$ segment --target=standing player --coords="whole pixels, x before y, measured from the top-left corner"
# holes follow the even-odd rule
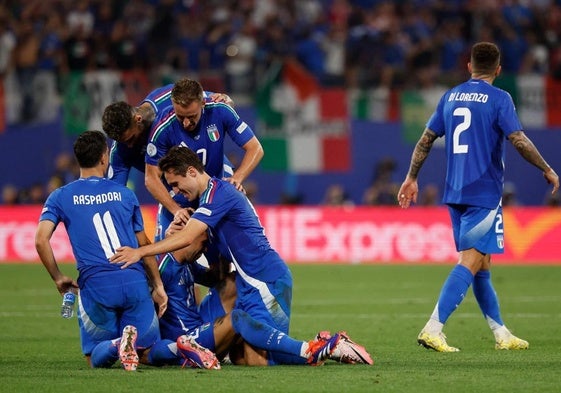
[[[119,359],[125,370],[135,371],[139,362],[138,350],[152,349],[146,358],[150,364],[177,363],[186,356],[198,364],[203,357],[211,368],[217,363],[207,351],[195,345],[186,351],[171,350],[170,345],[176,343],[161,341],[157,318],[165,312],[168,300],[160,277],[155,259],[150,257],[125,269],[118,265],[109,263],[108,259],[116,249],[123,245],[138,246],[150,243],[143,229],[143,222],[138,201],[133,192],[126,187],[104,178],[109,162],[109,153],[106,138],[101,131],[86,131],[78,137],[74,145],[74,152],[80,167],[80,178],[54,191],[48,198],[42,211],[35,238],[36,249],[41,260],[61,294],[71,290],[79,291],[79,308],[78,315],[83,353],[91,367],[109,367]],[[59,222],[63,222],[68,233],[76,260],[79,276],[77,282],[60,271],[50,243],[52,235]],[[154,309],[154,300],[158,306],[158,316]],[[147,275],[150,280],[151,295]]]
[[[413,152],[409,171],[398,193],[398,202],[402,208],[408,208],[412,202],[416,202],[418,194],[417,176],[437,137],[445,136],[447,159],[447,172],[443,201],[449,208],[456,247],[459,252],[459,262],[452,270],[442,288],[434,311],[418,337],[418,344],[440,352],[455,352],[460,350],[448,345],[442,330],[445,323],[461,302],[472,283],[475,297],[495,337],[495,349],[525,349],[529,347],[528,342],[513,335],[505,325],[501,317],[498,299],[491,282],[491,253],[504,253],[503,220],[501,198],[504,181],[504,138],[508,139],[525,159],[542,171],[546,181],[553,185],[552,195],[559,189],[559,177],[542,157],[534,145],[524,133],[511,97],[506,92],[491,85],[501,70],[499,49],[494,43],[480,42],[472,47],[468,69],[471,75],[471,79],[453,88],[444,94],[429,121]]]
[[[145,172],[145,155],[150,133],[155,119],[161,110],[172,105],[170,97],[173,84],[169,84],[156,89],[149,93],[139,106],[135,107],[123,101],[116,102],[107,106],[102,116],[102,127],[109,137],[114,140],[110,153],[110,165],[108,173],[108,178],[126,186],[131,168],[134,168],[143,173]],[[163,233],[172,220],[174,216],[160,205],[158,211],[156,234],[156,241],[164,237]],[[205,91],[203,95],[205,102],[222,102],[233,107],[233,102],[228,95],[221,93],[214,93]],[[227,174],[232,175],[233,171],[230,163],[226,160],[224,169]],[[186,200],[180,196],[173,197],[179,205],[185,206]]]

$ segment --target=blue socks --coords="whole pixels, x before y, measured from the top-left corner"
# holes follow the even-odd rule
[[[498,298],[492,284],[490,271],[486,270],[481,270],[474,276],[473,289],[474,295],[484,316],[493,330],[497,327],[504,325],[500,313]]]
[[[461,265],[457,264],[450,273],[442,288],[437,304],[431,318],[444,324],[450,316],[461,303],[474,279],[473,275],[469,269]]]
[[[174,365],[183,363],[182,357],[177,355],[177,350],[176,343],[171,340],[164,339],[159,341],[158,341],[150,348],[150,352],[148,354],[148,361],[150,365],[156,366],[169,365],[169,364]],[[171,348],[175,349],[172,352]]]
[[[102,342],[95,346],[90,356],[91,366],[94,368],[108,368],[112,366],[119,358],[118,350],[118,339],[116,345],[114,340],[108,340]]]
[[[151,348],[148,357],[149,364],[156,366],[182,364],[183,360],[180,356],[177,355],[177,350],[173,341],[169,340],[162,340],[156,342]],[[119,340],[109,340],[100,343],[95,347],[90,356],[91,366],[94,368],[110,368],[119,358],[118,352],[119,350]],[[170,347],[174,348],[175,352],[174,353]]]
[[[295,340],[284,333],[262,322],[256,320],[244,311],[235,308],[231,313],[232,323],[234,329],[245,341],[254,346],[271,352],[271,357],[285,364],[302,364],[306,363],[306,358],[301,357],[300,354],[303,342]]]

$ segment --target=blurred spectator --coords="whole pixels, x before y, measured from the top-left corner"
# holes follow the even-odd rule
[[[514,183],[510,182],[505,182],[503,189],[502,200],[502,206],[515,206],[519,205],[517,198],[516,191],[516,187]]]
[[[344,188],[339,184],[332,184],[326,190],[322,204],[329,206],[353,206],[354,204],[347,194]]]
[[[65,55],[63,59],[62,67],[65,72],[83,72],[92,68],[95,64],[95,59],[93,56],[95,52],[95,43],[91,34],[79,26],[77,26],[67,37],[64,42],[64,51]]]
[[[113,66],[120,70],[126,71],[131,70],[140,65],[140,57],[138,54],[138,49],[134,38],[133,31],[129,22],[122,20],[117,20],[114,24],[111,32],[108,51]]]
[[[425,206],[435,206],[440,204],[439,189],[436,185],[432,184],[427,184],[421,191],[419,196],[418,205]]]
[[[226,49],[226,53],[227,57],[225,65],[226,91],[234,95],[239,94],[250,94],[254,89],[255,85],[254,74],[255,66],[254,61],[257,49],[257,43],[255,36],[253,24],[250,20],[246,20],[240,30],[233,35]]]
[[[13,53],[17,43],[16,37],[11,28],[12,22],[10,15],[4,8],[0,6],[0,77],[3,78],[13,64]]]
[[[362,202],[367,205],[396,205],[397,201],[396,197],[400,185],[393,180],[393,175],[396,168],[396,163],[394,159],[390,158],[382,159],[376,164],[372,181],[370,186],[366,190],[363,195]]]
[[[20,202],[20,194],[18,188],[11,184],[6,184],[2,189],[2,204],[5,205],[12,205],[19,204]]]
[[[67,184],[79,178],[79,167],[74,156],[68,152],[64,152],[59,154],[56,158],[55,163],[55,170],[52,176],[59,178],[63,185]]]
[[[203,34],[205,26],[204,21],[197,17],[189,14],[178,15],[178,22],[175,27],[176,29],[174,33],[173,39],[175,43],[170,49],[167,54],[167,65],[175,70],[179,73],[183,71],[188,75],[196,76],[201,71],[203,58],[204,46],[204,36]]]
[[[46,194],[48,195],[58,188],[59,188],[65,184],[62,178],[56,175],[51,176],[51,177],[47,183],[46,188]]]
[[[41,205],[45,203],[46,197],[45,188],[42,183],[35,183],[31,186],[26,190],[25,190],[23,194],[23,198],[22,202],[26,204],[32,204]]]
[[[63,59],[64,54],[63,47],[64,28],[62,20],[59,14],[55,13],[50,13],[45,19],[41,32],[41,40],[39,50],[39,57],[38,70],[32,87],[34,99],[36,103],[35,107],[35,111],[38,121],[45,122],[53,121],[58,116],[60,109],[59,84],[58,75]]]
[[[561,206],[561,196],[557,193],[553,195],[550,194],[552,193],[548,191],[546,195],[544,205],[546,206],[553,207],[557,207]]]
[[[298,193],[294,194],[285,192],[283,192],[280,197],[280,201],[279,201],[281,205],[288,205],[290,206],[295,205],[299,205],[303,203],[303,199],[302,195]]]
[[[23,122],[29,122],[34,120],[37,107],[39,103],[34,100],[33,82],[37,72],[37,66],[40,60],[39,53],[41,40],[39,34],[35,31],[33,21],[30,17],[25,17],[19,22],[16,36],[17,44],[14,54],[14,62],[21,94],[21,99],[20,120]]]
[[[258,198],[258,185],[255,181],[248,180],[243,184],[245,191],[246,195],[250,202],[255,205],[259,203]]]
[[[324,74],[321,83],[327,86],[344,86],[344,81],[345,69],[344,65],[345,53],[345,44],[347,33],[345,25],[337,24],[333,24],[328,27],[327,34],[322,37],[320,44],[322,49],[325,54],[325,59]]]
[[[74,7],[70,9],[67,15],[66,22],[68,28],[70,33],[72,34],[80,32],[88,36],[92,35],[95,21],[93,13],[90,7],[90,2],[87,0],[79,0],[74,3]]]

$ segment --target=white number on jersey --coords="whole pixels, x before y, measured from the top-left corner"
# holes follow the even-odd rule
[[[108,258],[115,254],[117,248],[121,246],[111,215],[109,211],[108,211],[103,214],[103,220],[101,217],[100,213],[96,213],[93,217],[93,223],[95,228],[101,245],[107,258]]]
[[[500,234],[504,232],[503,227],[503,218],[502,214],[499,214],[496,216],[495,231],[498,234]]]
[[[453,132],[453,154],[464,154],[468,152],[468,145],[464,144],[460,144],[460,134],[465,131],[470,127],[471,123],[471,111],[467,108],[462,107],[454,109],[453,116],[463,117],[463,121],[457,125]]]

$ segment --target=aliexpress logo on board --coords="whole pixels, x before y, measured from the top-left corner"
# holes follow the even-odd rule
[[[510,252],[518,259],[530,259],[534,258],[531,251],[536,248],[537,244],[549,237],[553,237],[554,241],[561,242],[561,210],[553,208],[549,209],[539,209],[535,210],[531,208],[519,209],[515,210],[511,208],[504,210],[504,214],[506,238],[506,249]],[[551,251],[556,253],[561,263],[561,254],[558,247],[554,247]]]

